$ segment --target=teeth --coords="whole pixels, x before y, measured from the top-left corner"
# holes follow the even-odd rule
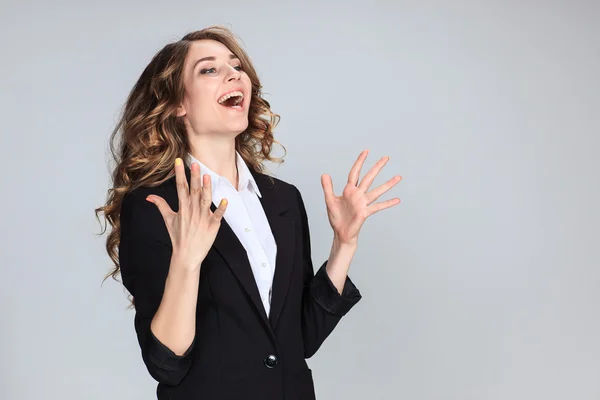
[[[219,104],[221,104],[227,100],[232,97],[239,97],[237,104],[240,104],[244,97],[243,92],[239,91],[233,91],[221,97],[218,101]]]

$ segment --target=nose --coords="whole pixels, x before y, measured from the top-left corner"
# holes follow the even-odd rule
[[[241,76],[241,72],[239,71],[234,67],[230,67],[229,70],[230,71],[228,75],[227,76],[227,81],[238,80],[239,80]]]

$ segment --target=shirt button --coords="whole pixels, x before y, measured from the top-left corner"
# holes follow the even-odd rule
[[[266,267],[267,265],[267,264],[263,262],[261,265],[263,266],[261,267]]]
[[[251,228],[246,227],[245,230],[246,232],[250,232],[251,230]]]

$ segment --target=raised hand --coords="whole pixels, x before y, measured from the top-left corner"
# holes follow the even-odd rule
[[[227,205],[227,200],[223,199],[214,213],[210,209],[212,202],[212,193],[210,176],[204,174],[202,188],[199,166],[196,162],[191,165],[191,191],[188,185],[182,160],[178,157],[175,161],[175,171],[179,204],[179,211],[175,213],[161,196],[149,195],[146,199],[157,206],[165,222],[173,247],[173,258],[177,263],[187,269],[192,270],[199,268],[215,240],[223,216]]]
[[[403,178],[397,175],[369,192],[369,189],[375,178],[390,158],[384,156],[372,167],[359,184],[360,171],[368,154],[368,150],[364,150],[359,156],[349,173],[348,182],[340,197],[334,194],[332,181],[330,175],[323,174],[321,181],[323,187],[329,221],[334,232],[334,236],[339,244],[357,244],[359,231],[367,218],[377,212],[391,207],[400,203],[400,198],[395,198],[385,201],[374,203],[380,196],[392,188]]]

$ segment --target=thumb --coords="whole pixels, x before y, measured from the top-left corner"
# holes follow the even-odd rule
[[[147,196],[146,200],[156,205],[156,206],[166,222],[166,217],[173,212],[168,204],[162,197],[154,195],[150,195],[148,196]]]
[[[333,185],[332,180],[330,175],[326,174],[322,174],[321,178],[321,182],[326,202],[330,202],[333,197],[335,197],[333,189]]]

